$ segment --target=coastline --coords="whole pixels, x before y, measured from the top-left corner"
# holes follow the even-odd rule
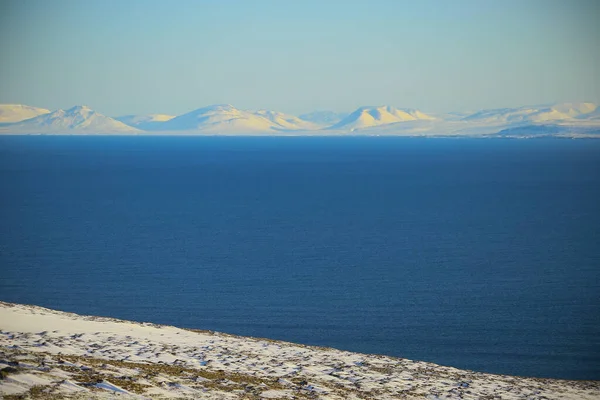
[[[245,337],[216,332],[184,329],[168,326],[73,314],[40,307],[0,302],[0,367],[3,377],[0,381],[0,392],[5,399],[88,398],[112,398],[116,395],[122,398],[290,399],[418,399],[600,399],[600,381],[575,381],[488,374],[387,356],[364,354],[266,339]]]

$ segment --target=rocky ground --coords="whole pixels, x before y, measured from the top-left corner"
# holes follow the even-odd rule
[[[247,399],[559,399],[600,399],[600,381],[572,381],[518,377],[480,373],[399,358],[361,354],[263,339],[242,337],[206,331],[186,330],[173,327],[72,314],[37,307],[0,302],[0,393],[4,399],[93,399],[116,398]]]

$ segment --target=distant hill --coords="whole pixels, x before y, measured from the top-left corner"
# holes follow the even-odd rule
[[[575,119],[585,119],[590,116],[598,115],[598,107],[592,103],[558,103],[560,104],[537,106],[528,106],[516,108],[506,108],[485,110],[479,111],[463,118],[463,120],[481,123],[500,124],[529,123],[546,123],[552,121],[561,121]]]
[[[75,133],[73,132],[106,134],[115,133],[136,133],[141,131],[114,119],[103,115],[85,106],[76,106],[66,110],[61,109],[12,124],[8,127],[11,131],[31,133]]]
[[[408,121],[423,120],[434,120],[434,118],[418,110],[408,109],[399,109],[389,106],[380,106],[378,107],[367,106],[359,108],[348,116],[328,129],[338,129],[353,130]]]
[[[314,129],[313,125],[296,117],[276,112],[264,110],[254,112],[250,111],[240,110],[228,104],[223,105],[214,105],[198,109],[174,118],[161,124],[161,129],[167,131],[196,131],[208,133],[220,133],[227,134],[236,133],[271,132],[285,130],[299,130]]]
[[[496,134],[501,136],[516,137],[530,137],[553,136],[560,136],[573,137],[577,136],[594,137],[600,137],[600,124],[588,126],[589,125],[565,124],[537,124],[535,125],[526,125],[503,129]]]
[[[0,123],[13,123],[36,117],[37,116],[50,113],[50,111],[46,109],[17,104],[0,104]]]
[[[176,117],[163,123],[162,128],[167,131],[200,131],[220,133],[249,133],[259,131],[265,132],[272,130],[273,124],[267,119],[253,114],[249,112],[239,110],[229,104],[223,105],[215,105],[204,107]]]

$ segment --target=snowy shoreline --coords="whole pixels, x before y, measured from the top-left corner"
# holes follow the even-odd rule
[[[31,398],[36,399],[59,398],[98,399],[119,397],[124,398],[237,399],[420,399],[600,399],[600,381],[574,381],[506,376],[481,373],[399,358],[363,354],[265,339],[243,337],[216,332],[189,330],[174,327],[74,314],[33,306],[0,302],[0,367],[1,371],[0,394],[6,399]]]

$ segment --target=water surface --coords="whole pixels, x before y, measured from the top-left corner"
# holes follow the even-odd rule
[[[0,227],[0,300],[35,304],[68,311],[212,330],[405,357],[487,372],[578,379],[600,379],[600,140],[481,140],[380,138],[56,137],[0,137],[1,222]]]

